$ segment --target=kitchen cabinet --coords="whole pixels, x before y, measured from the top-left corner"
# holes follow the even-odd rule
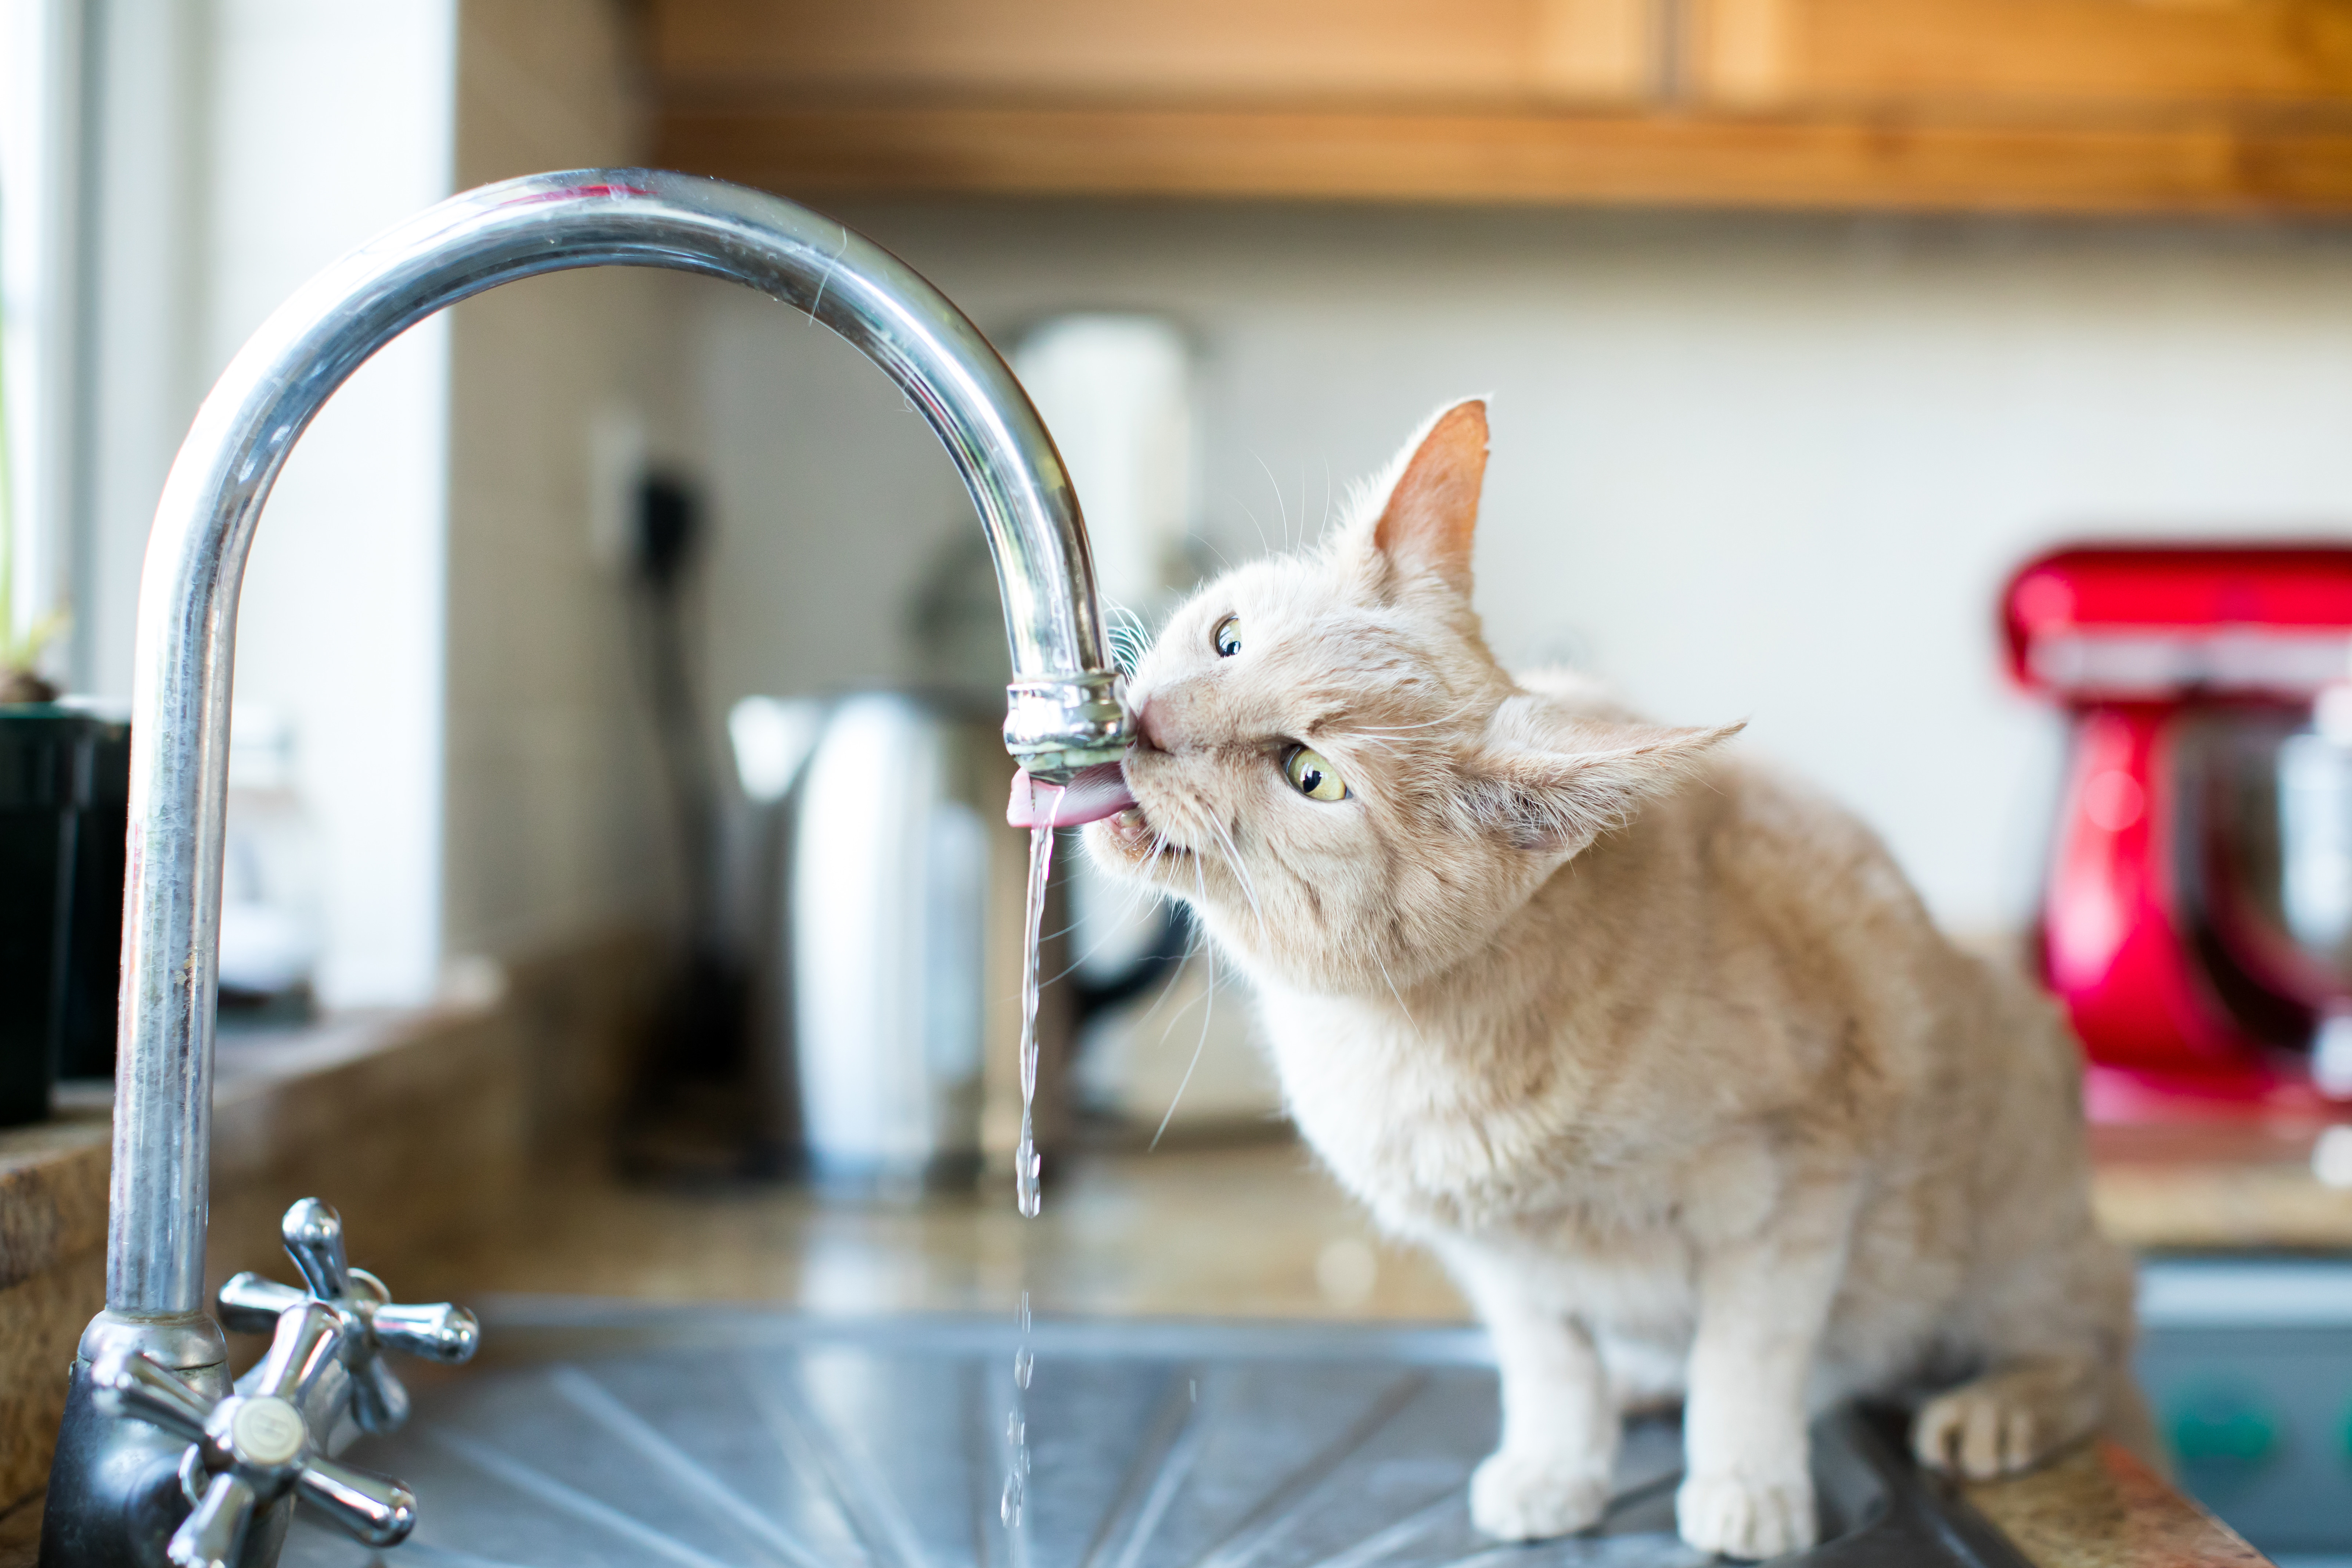
[[[646,37],[663,163],[801,195],[927,193],[2180,213],[2352,212],[2352,5],[2341,0],[653,0]]]

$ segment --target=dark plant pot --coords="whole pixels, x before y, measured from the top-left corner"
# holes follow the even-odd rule
[[[114,1068],[125,891],[131,731],[128,721],[89,716],[82,743],[83,764],[78,775],[78,817],[74,837],[68,948],[58,1072],[64,1079],[111,1079]]]
[[[0,708],[0,1126],[41,1121],[48,1112],[63,1016],[73,847],[77,822],[75,776],[87,720],[43,703]]]
[[[128,768],[127,727],[47,703],[0,706],[0,1127],[39,1121],[48,1113],[53,1085],[61,1067],[77,1075],[110,1073],[121,908]]]

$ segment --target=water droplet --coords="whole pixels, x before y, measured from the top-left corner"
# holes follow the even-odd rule
[[[1034,1362],[1033,1350],[1024,1345],[1016,1352],[1013,1363],[1013,1373],[1017,1385],[1025,1390],[1031,1385]]]

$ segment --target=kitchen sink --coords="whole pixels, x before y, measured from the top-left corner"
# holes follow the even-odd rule
[[[1030,1339],[1035,1372],[1021,1403],[1032,1467],[1017,1522],[1004,1522],[1003,1486],[1015,1457],[1015,1327],[971,1318],[833,1320],[752,1310],[512,1298],[485,1304],[485,1363],[420,1394],[408,1427],[350,1449],[350,1461],[400,1476],[418,1493],[420,1522],[409,1544],[382,1555],[298,1520],[285,1561],[316,1568],[380,1562],[429,1568],[574,1568],[659,1563],[698,1568],[1380,1568],[1690,1567],[1706,1561],[1672,1533],[1680,1433],[1670,1420],[1642,1421],[1628,1432],[1611,1510],[1594,1531],[1535,1546],[1506,1546],[1476,1535],[1467,1520],[1466,1480],[1496,1436],[1496,1381],[1483,1334],[1474,1330],[1087,1321],[1038,1322]],[[1902,1458],[1900,1420],[1849,1409],[1823,1417],[1814,1436],[1824,1544],[1790,1563],[2024,1568],[2019,1554],[1943,1486]]]

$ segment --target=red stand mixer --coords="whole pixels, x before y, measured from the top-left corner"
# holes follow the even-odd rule
[[[2088,546],[2056,552],[2021,568],[2003,595],[2010,669],[2023,687],[2063,703],[2073,718],[2073,743],[2039,934],[2044,980],[2067,1008],[2090,1057],[2089,1100],[2095,1121],[2332,1118],[2352,1112],[2352,547],[2281,546]]]
[[[2332,1119],[2352,1109],[2352,548],[2296,545],[2093,545],[2043,556],[2011,577],[2003,598],[2011,676],[2069,709],[2074,733],[2039,933],[2044,980],[2070,1012],[2091,1060],[2087,1097],[2097,1121],[2171,1121],[2175,1119]]]

